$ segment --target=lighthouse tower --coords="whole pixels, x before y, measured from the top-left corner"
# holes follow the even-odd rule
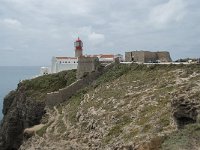
[[[83,49],[82,50],[83,46],[83,43],[79,38],[78,36],[78,39],[74,42],[75,50],[75,57],[79,57],[83,55],[83,51],[82,53]]]

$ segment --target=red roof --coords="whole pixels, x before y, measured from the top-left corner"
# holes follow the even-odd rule
[[[106,58],[114,58],[114,55],[112,54],[101,54],[97,55],[84,55],[86,56],[82,55],[85,57],[93,57]],[[77,59],[77,57],[56,57],[56,59]]]
[[[92,55],[93,57],[97,57],[101,55]]]
[[[108,55],[101,55],[100,58],[114,58],[114,55],[110,54]]]
[[[75,57],[56,57],[56,59],[78,59]]]
[[[97,55],[86,55],[86,57],[93,57],[106,58],[114,58],[114,55],[112,54],[101,54]]]

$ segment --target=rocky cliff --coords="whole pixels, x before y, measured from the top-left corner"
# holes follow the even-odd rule
[[[64,149],[85,150],[89,149],[94,150],[98,149],[119,150],[147,150],[168,149],[172,150],[183,149],[199,149],[200,129],[199,121],[200,101],[200,65],[139,65],[135,64],[127,65],[118,64],[103,74],[91,84],[87,86],[66,101],[57,106],[52,109],[47,109],[40,122],[42,125],[40,129],[33,133],[32,137],[28,139],[24,139],[20,148],[21,150],[36,149],[42,149],[46,150],[53,149],[63,150]],[[22,103],[26,106],[26,102],[18,102],[22,99],[12,100],[12,98],[16,99],[16,95],[20,87],[16,92],[11,92],[9,98],[5,98],[5,105],[3,110],[5,114],[2,126],[3,135],[13,138],[12,134],[16,135],[14,139],[15,143],[11,143],[13,148],[20,138],[18,138],[24,128],[32,126],[30,125],[24,126],[25,119],[16,121],[12,121],[12,109],[17,108],[20,110],[15,103]],[[21,132],[10,132],[13,126],[7,125],[12,123],[22,125]],[[18,113],[17,115],[21,117],[21,114],[28,114],[26,113]],[[10,142],[4,136],[4,141]],[[37,97],[37,92],[32,93]],[[29,105],[26,110],[31,110]]]
[[[55,91],[66,86],[70,84],[76,80],[75,75],[75,71],[71,71],[69,72],[62,72],[58,74],[48,75],[30,80],[26,80],[19,83],[17,88],[15,91],[11,91],[4,99],[3,110],[3,114],[4,116],[1,124],[0,131],[0,149],[3,150],[18,149],[24,139],[23,134],[24,129],[40,123],[41,118],[45,113],[45,97],[47,92]]]

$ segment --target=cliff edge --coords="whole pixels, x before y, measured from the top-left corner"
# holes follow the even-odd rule
[[[3,108],[3,114],[4,116],[1,123],[0,130],[0,150],[8,150],[12,149],[13,150],[18,149],[22,143],[23,139],[24,139],[23,134],[24,129],[35,125],[40,123],[42,117],[45,113],[45,101],[46,93],[55,91],[66,86],[70,84],[76,80],[76,71],[72,70],[67,72],[66,71],[56,74],[43,76],[30,80],[25,80],[19,83],[17,88],[15,91],[11,91],[4,99]]]

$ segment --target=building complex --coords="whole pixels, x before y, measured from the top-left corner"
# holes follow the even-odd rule
[[[68,70],[77,69],[78,65],[78,58],[83,57],[96,57],[98,58],[100,63],[105,64],[107,64],[113,62],[116,57],[117,57],[121,60],[119,61],[123,61],[123,55],[117,54],[118,55],[111,54],[107,54],[89,55],[84,55],[83,52],[83,43],[79,38],[74,42],[75,50],[75,56],[73,57],[65,57],[63,56],[59,57],[55,57],[55,55],[52,59],[51,68],[51,73],[56,73],[64,70]]]
[[[80,76],[84,75],[82,73],[83,72],[89,72],[93,71],[95,67],[92,65],[97,62],[105,66],[115,61],[116,61],[116,57],[120,63],[121,62],[124,61],[123,56],[124,55],[118,54],[117,55],[111,54],[105,54],[89,55],[83,54],[83,42],[82,42],[79,37],[74,43],[75,51],[75,55],[72,57],[61,56],[57,57],[52,57],[51,67],[50,71],[47,67],[42,67],[41,69],[41,73],[42,75],[50,73],[57,73],[61,71],[67,70],[78,69],[78,72],[81,71]],[[172,61],[169,52],[165,51],[152,52],[148,51],[131,51],[129,52],[125,52],[125,62],[149,63],[161,63],[170,62]]]

